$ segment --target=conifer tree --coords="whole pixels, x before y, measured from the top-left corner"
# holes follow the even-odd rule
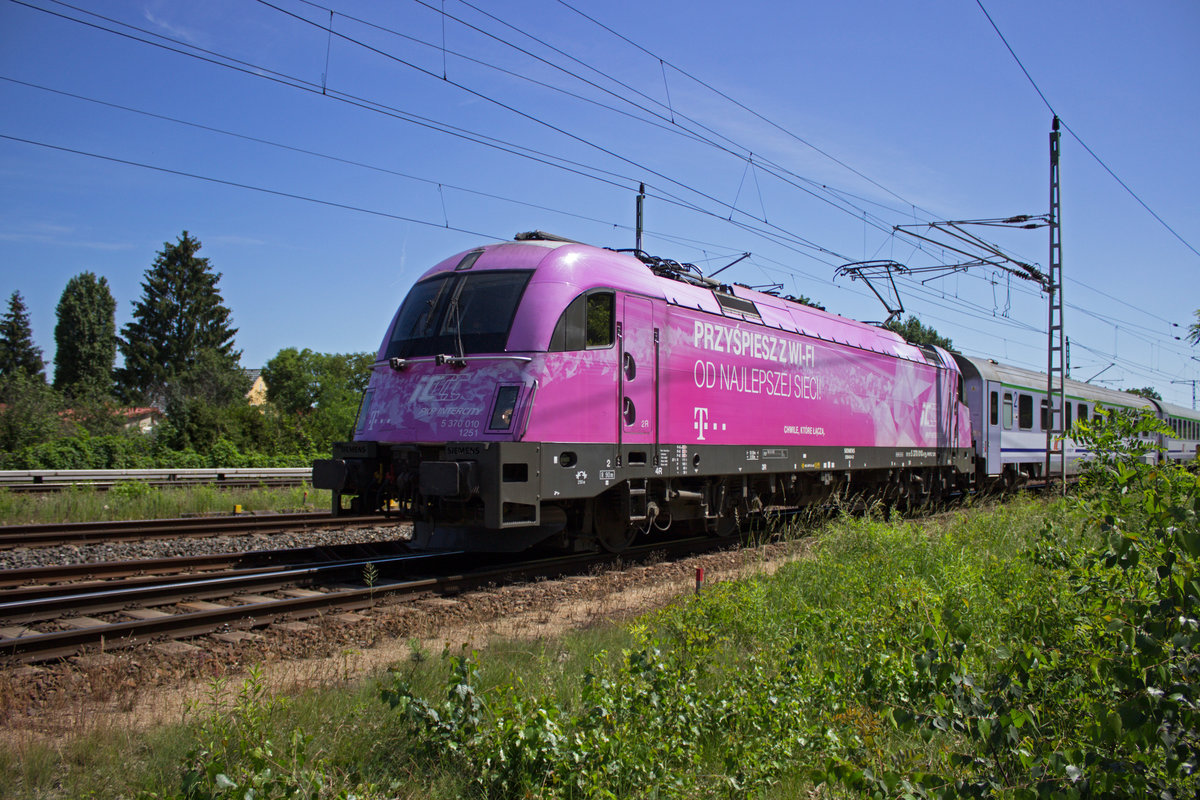
[[[221,274],[212,271],[208,258],[197,256],[201,243],[184,231],[176,243],[165,243],[142,283],[143,297],[135,303],[132,321],[122,328],[118,346],[124,357],[124,366],[116,371],[121,394],[130,402],[164,401],[169,386],[176,377],[189,372],[198,362],[201,353],[209,352],[231,370],[237,368],[241,352],[234,350],[235,328],[230,327],[231,315],[217,287]]]
[[[19,291],[14,291],[10,298],[8,310],[0,320],[0,378],[12,377],[16,372],[21,372],[45,382],[44,363],[41,350],[34,344],[32,332],[27,310]]]
[[[113,366],[115,360],[117,344],[115,321],[116,302],[104,277],[97,278],[92,272],[84,272],[70,279],[63,292],[57,307],[56,344],[54,387],[67,397],[78,400],[101,400],[111,394]]]

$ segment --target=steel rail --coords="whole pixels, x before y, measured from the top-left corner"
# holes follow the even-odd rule
[[[127,647],[162,639],[180,639],[216,632],[226,627],[241,629],[265,626],[281,619],[311,617],[333,608],[352,610],[368,608],[388,596],[432,591],[447,595],[486,585],[585,572],[599,566],[610,566],[668,555],[700,552],[728,546],[738,538],[699,537],[645,545],[633,548],[620,555],[598,553],[542,559],[432,577],[402,578],[365,587],[339,587],[319,595],[281,599],[109,624],[87,628],[41,633],[0,639],[0,657],[26,663],[64,658],[75,655],[91,646],[99,646],[102,650]]]
[[[301,566],[289,565],[278,568],[246,569],[182,579],[163,579],[131,586],[93,586],[78,590],[54,593],[37,593],[13,599],[5,593],[5,600],[0,603],[0,621],[14,626],[52,619],[68,612],[82,616],[120,611],[134,605],[150,606],[167,605],[190,599],[236,598],[238,593],[272,591],[291,585],[313,585],[318,577],[329,579],[349,575],[357,577],[369,563],[376,567],[444,558],[445,554],[405,554],[399,555],[329,561]]]
[[[5,597],[11,597],[14,592],[35,590],[61,591],[61,584],[87,582],[99,584],[116,579],[139,580],[145,577],[157,579],[161,576],[220,569],[232,569],[259,556],[269,557],[283,551],[253,551],[246,553],[228,553],[194,556],[177,556],[164,558],[81,563],[8,569],[0,570],[0,589]]]
[[[376,524],[383,522],[397,522],[397,518],[380,515],[335,516],[328,512],[290,513],[146,520],[127,520],[75,523],[14,525],[0,527],[0,549],[19,547],[35,547],[67,544],[145,540],[153,538],[200,537],[222,535],[241,535],[260,532]]]
[[[372,542],[320,547],[310,547],[271,551],[176,557],[155,560],[106,562],[0,571],[0,601],[9,603],[58,596],[71,592],[81,593],[109,589],[160,585],[168,582],[184,580],[181,575],[189,574],[198,577],[213,577],[218,574],[228,575],[285,570],[300,564],[312,565],[360,559],[369,560],[397,556],[408,552],[404,542]]]

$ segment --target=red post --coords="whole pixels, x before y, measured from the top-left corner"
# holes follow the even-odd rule
[[[697,567],[695,571],[695,590],[697,594],[699,593],[704,580],[704,567]]]

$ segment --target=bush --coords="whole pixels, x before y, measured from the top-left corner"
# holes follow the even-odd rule
[[[1155,449],[1146,436],[1165,431],[1152,415],[1115,414],[1100,422],[1084,421],[1075,433],[1076,441],[1097,456],[1086,468],[1079,496],[1062,505],[1083,520],[1082,530],[1053,517],[1027,558],[1036,568],[1048,570],[1046,589],[1033,597],[1017,596],[1014,618],[1023,621],[1011,640],[993,646],[990,658],[972,663],[968,656],[973,633],[957,615],[927,627],[911,660],[911,676],[879,698],[896,728],[938,743],[942,754],[938,771],[901,766],[883,772],[848,760],[837,761],[825,775],[858,790],[892,792],[902,785],[919,796],[951,797],[1003,794],[1015,797],[1194,797],[1200,785],[1196,775],[1200,738],[1199,584],[1196,571],[1200,548],[1200,484],[1196,475],[1171,462],[1147,463],[1144,456]]]
[[[640,644],[614,660],[600,658],[573,693],[532,693],[519,681],[484,691],[474,657],[451,657],[444,693],[430,701],[396,675],[381,696],[407,723],[408,735],[395,743],[421,770],[447,769],[461,781],[454,791],[485,797],[774,796],[805,794],[822,782],[876,797],[1195,797],[1197,788],[1200,584],[1195,562],[1200,553],[1200,485],[1196,475],[1174,464],[1148,464],[1139,454],[1154,419],[1120,417],[1102,425],[1087,423],[1076,438],[1096,454],[1078,496],[1046,506],[1028,499],[990,510],[969,509],[948,522],[889,524],[874,519],[839,519],[820,535],[814,558],[789,563],[773,574],[717,586],[646,619],[635,628]]]
[[[191,713],[197,717],[198,725],[195,744],[186,757],[179,790],[162,794],[147,792],[141,795],[142,800],[215,800],[219,798],[238,798],[270,800],[325,798],[373,800],[384,796],[377,787],[363,784],[354,785],[336,773],[329,762],[310,753],[311,736],[298,729],[292,729],[284,744],[277,744],[282,712],[287,704],[282,698],[268,696],[260,667],[251,667],[249,676],[241,686],[230,708],[224,703],[225,684],[219,680],[213,682],[206,702],[192,704]]]

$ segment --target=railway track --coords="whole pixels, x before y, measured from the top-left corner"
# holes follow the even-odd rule
[[[396,520],[380,515],[345,517],[334,517],[330,512],[303,512],[297,513],[122,521],[53,524],[15,525],[0,527],[0,549],[107,542],[134,541],[156,538],[223,536],[305,529],[377,524]]]
[[[284,621],[368,608],[388,596],[420,594],[451,595],[485,585],[585,573],[601,565],[632,562],[666,553],[679,556],[729,545],[729,541],[705,537],[648,545],[627,551],[620,557],[598,554],[484,563],[463,554],[405,554],[400,544],[346,557],[335,551],[322,561],[304,562],[313,553],[272,554],[279,557],[267,564],[215,565],[212,560],[192,565],[190,574],[179,574],[184,565],[177,558],[162,574],[117,577],[131,565],[91,565],[96,573],[114,576],[106,581],[93,575],[79,582],[16,586],[1,572],[9,587],[0,594],[0,659],[27,663],[59,659],[98,649],[109,650],[151,642],[211,635],[232,641],[248,637],[252,629]]]

